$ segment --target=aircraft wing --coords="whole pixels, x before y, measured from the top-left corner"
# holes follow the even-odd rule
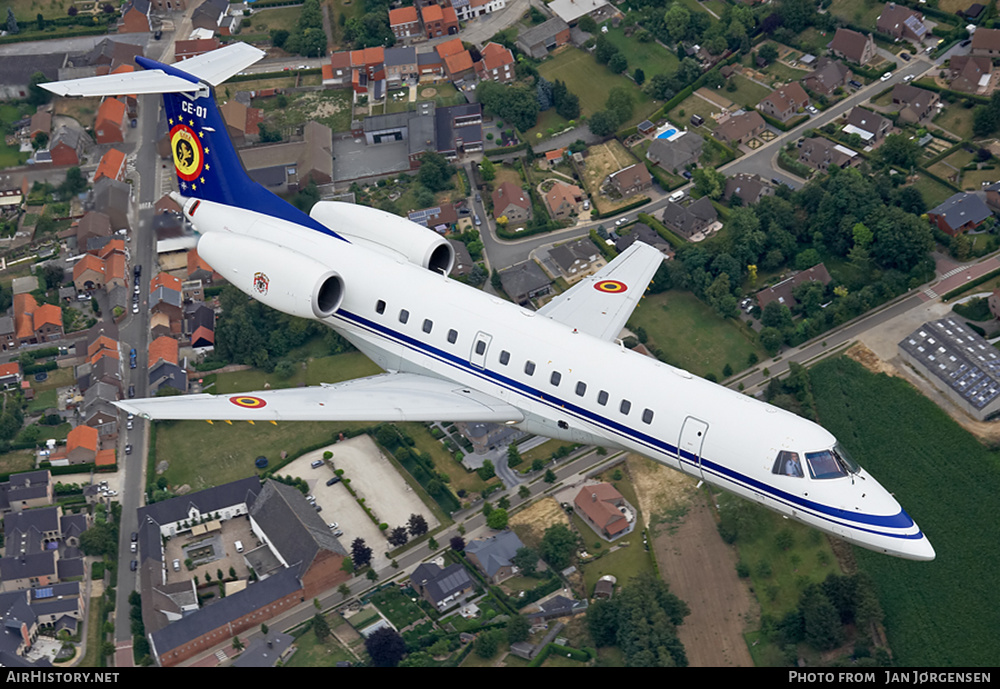
[[[174,75],[169,75],[160,70],[121,73],[39,84],[41,87],[57,95],[86,97],[95,96],[113,96],[133,94],[150,94],[190,92],[198,88],[198,84]]]
[[[115,401],[119,408],[148,419],[279,421],[476,421],[501,423],[521,421],[524,417],[519,410],[495,398],[451,382],[410,373],[388,373],[335,384],[224,395],[202,394]]]
[[[185,60],[175,66],[187,73],[216,87],[229,78],[258,61],[265,56],[265,52],[249,44],[241,42],[234,42],[223,47]]]
[[[642,242],[635,242],[595,275],[584,278],[569,290],[558,296],[541,308],[538,313],[578,330],[608,341],[615,339],[619,335],[645,291],[664,257],[660,251]]]

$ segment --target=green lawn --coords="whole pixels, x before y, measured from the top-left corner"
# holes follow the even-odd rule
[[[425,617],[424,611],[407,597],[396,587],[389,587],[373,595],[370,600],[397,629],[401,629]]]
[[[324,383],[334,383],[361,377],[375,375],[382,371],[359,351],[313,359],[307,365],[302,364],[293,376],[284,380],[274,374],[255,369],[250,370],[218,374],[213,392],[217,394],[226,394],[273,388],[285,388]]]
[[[833,0],[829,11],[837,17],[861,27],[868,27],[874,30],[877,19],[883,10],[884,4],[870,0]],[[828,40],[833,40],[831,35]]]
[[[1000,483],[1000,458],[997,451],[986,448],[935,404],[902,379],[872,374],[851,359],[840,357],[819,363],[809,373],[821,423],[844,443],[856,460],[899,500],[934,545],[938,557],[932,562],[914,562],[854,548],[859,568],[873,577],[885,615],[885,625],[896,665],[929,667],[960,666],[972,667],[995,666],[1000,650],[996,613],[1000,608],[1000,592],[995,583],[1000,564],[996,525],[1000,502],[996,488]]]
[[[646,295],[640,302],[629,323],[640,326],[646,330],[650,340],[660,348],[670,363],[700,376],[713,373],[721,379],[724,366],[728,362],[737,373],[746,367],[749,355],[754,351],[761,359],[766,356],[732,320],[722,318],[690,292],[669,291],[663,293]]]
[[[964,139],[970,139],[973,135],[973,117],[974,109],[970,108],[966,108],[960,103],[947,105],[933,120],[934,124]]]
[[[679,67],[680,62],[676,54],[667,50],[654,40],[646,43],[640,42],[633,37],[626,37],[623,28],[609,29],[609,32],[603,36],[626,57],[628,64],[627,71],[631,74],[637,68],[641,68],[647,80],[658,74],[673,75]]]
[[[730,77],[730,82],[736,85],[736,91],[729,91],[727,87],[721,90],[722,95],[733,102],[752,109],[765,97],[772,91],[768,88],[737,74]]]
[[[950,188],[925,175],[920,175],[917,181],[913,184],[921,193],[928,208],[933,208],[952,196],[955,192]]]
[[[636,105],[632,120],[622,126],[631,126],[641,121],[657,109],[657,103],[635,86],[634,82],[624,76],[611,73],[605,66],[598,64],[592,55],[584,51],[573,48],[563,50],[540,64],[538,68],[539,73],[549,81],[563,80],[566,84],[569,90],[579,97],[582,116],[589,116],[604,109],[608,94],[612,88],[621,87],[629,89]]]

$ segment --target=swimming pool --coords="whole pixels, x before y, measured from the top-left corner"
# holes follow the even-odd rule
[[[659,139],[670,140],[684,133],[679,131],[677,127],[668,122],[660,126],[655,135],[655,138]]]

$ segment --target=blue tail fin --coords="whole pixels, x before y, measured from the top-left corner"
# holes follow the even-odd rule
[[[340,238],[337,234],[284,201],[249,177],[228,134],[226,125],[216,104],[212,87],[175,65],[166,65],[144,57],[136,57],[136,62],[146,70],[160,70],[170,76],[179,77],[195,84],[199,84],[199,88],[181,92],[162,92],[168,127],[169,143],[181,195],[239,207],[301,224],[326,234]]]

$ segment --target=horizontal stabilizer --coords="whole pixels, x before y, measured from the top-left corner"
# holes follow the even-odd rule
[[[407,373],[389,373],[336,384],[236,394],[214,395],[204,394],[115,401],[119,408],[147,419],[157,420],[164,419],[254,421],[434,421],[442,420],[504,423],[521,421],[524,417],[519,410],[491,396],[460,386],[453,382]]]
[[[39,84],[41,87],[57,95],[86,97],[152,94],[191,92],[199,90],[199,83],[178,76],[166,74],[161,70],[153,70],[106,75]]]
[[[249,44],[241,42],[235,42],[224,47],[185,60],[173,66],[200,80],[215,86],[220,84],[261,59],[265,56],[265,52]]]
[[[135,60],[145,70],[40,84],[42,87],[60,96],[78,96],[83,97],[196,92],[203,88],[200,82],[216,86],[262,58],[266,53],[246,43],[238,42],[172,65],[165,65],[141,56]]]

